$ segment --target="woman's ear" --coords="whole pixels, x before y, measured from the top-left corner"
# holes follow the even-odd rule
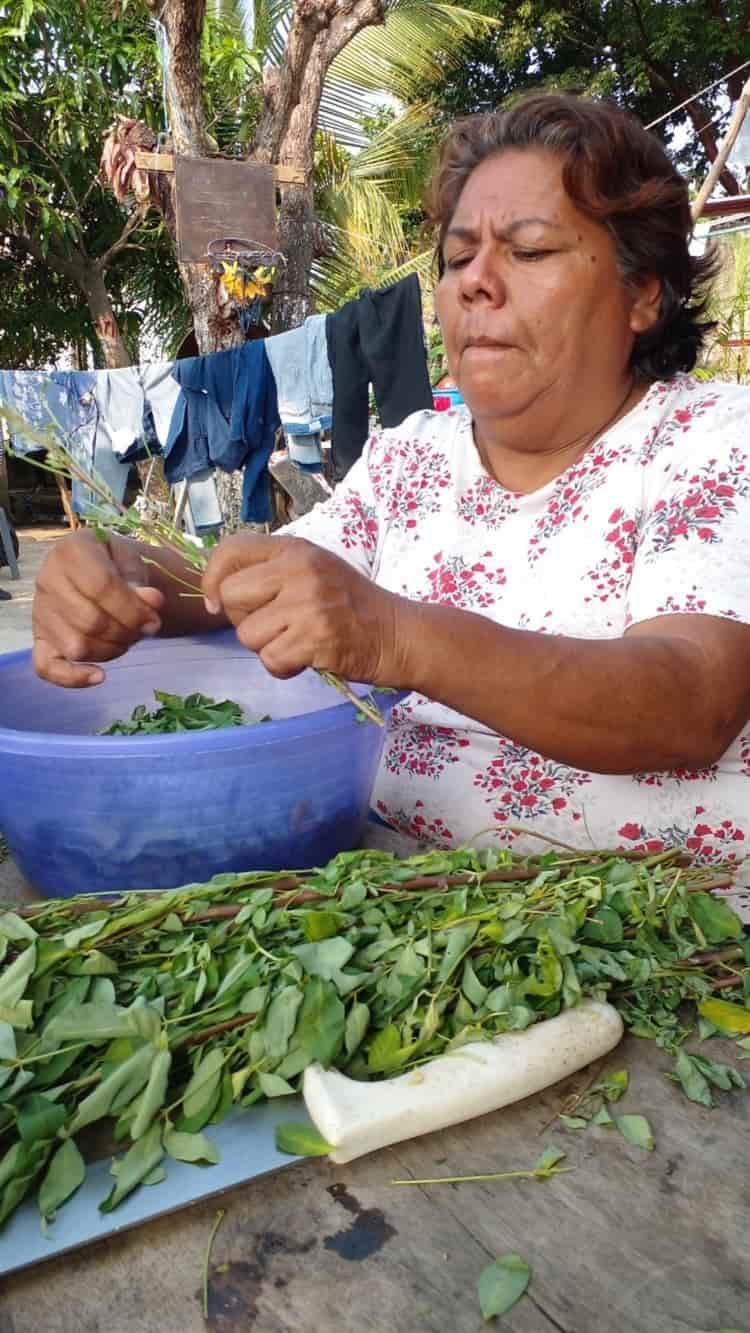
[[[635,334],[640,334],[649,330],[658,320],[660,314],[661,298],[661,280],[655,275],[648,275],[639,282],[630,310],[629,321],[631,331]]]

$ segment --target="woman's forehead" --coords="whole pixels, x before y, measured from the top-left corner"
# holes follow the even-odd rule
[[[533,221],[538,225],[565,225],[576,221],[580,214],[565,188],[563,181],[563,159],[547,150],[531,149],[506,149],[485,159],[470,174],[458,200],[449,228],[477,223],[488,212],[500,228],[518,225],[521,220]]]

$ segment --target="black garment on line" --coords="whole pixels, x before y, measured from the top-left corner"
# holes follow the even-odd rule
[[[413,412],[431,408],[433,403],[425,353],[419,281],[414,273],[386,290],[364,290],[361,296],[327,317],[326,340],[333,381],[332,461],[335,479],[340,481],[360,455],[368,436],[368,389],[371,382],[383,427],[396,426]]]

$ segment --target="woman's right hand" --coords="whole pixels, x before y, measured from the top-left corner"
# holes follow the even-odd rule
[[[105,673],[92,663],[109,661],[121,656],[145,635],[159,633],[164,595],[157,589],[138,582],[145,573],[137,555],[130,556],[129,544],[116,538],[104,544],[91,531],[80,531],[60,539],[46,558],[38,576],[33,606],[33,665],[38,675],[51,683],[70,688],[80,688],[101,683]]]

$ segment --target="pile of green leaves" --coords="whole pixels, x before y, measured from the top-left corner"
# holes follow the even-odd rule
[[[97,733],[104,736],[114,735],[121,736],[165,734],[187,731],[200,731],[248,725],[269,720],[269,718],[249,719],[244,716],[240,705],[230,700],[218,702],[200,693],[194,693],[185,697],[156,690],[153,695],[160,706],[149,713],[148,705],[138,705],[133,711],[129,720],[114,721]]]
[[[611,853],[551,854],[523,860],[495,850],[434,852],[402,861],[374,850],[341,854],[318,872],[228,874],[166,893],[129,895],[110,903],[90,897],[46,902],[0,916],[0,1208],[2,1222],[35,1184],[43,1216],[49,1220],[85,1173],[75,1136],[94,1123],[108,1119],[124,1152],[103,1210],[108,1211],[140,1183],[159,1179],[164,1157],[211,1163],[217,1152],[204,1130],[236,1106],[294,1093],[309,1062],[335,1066],[360,1079],[387,1077],[474,1039],[526,1027],[590,996],[612,998],[632,1031],[652,1038],[680,1059],[696,1013],[717,988],[734,1015],[750,1015],[750,944],[731,908],[708,892],[719,882],[713,872],[687,867],[679,853],[628,859]]]

